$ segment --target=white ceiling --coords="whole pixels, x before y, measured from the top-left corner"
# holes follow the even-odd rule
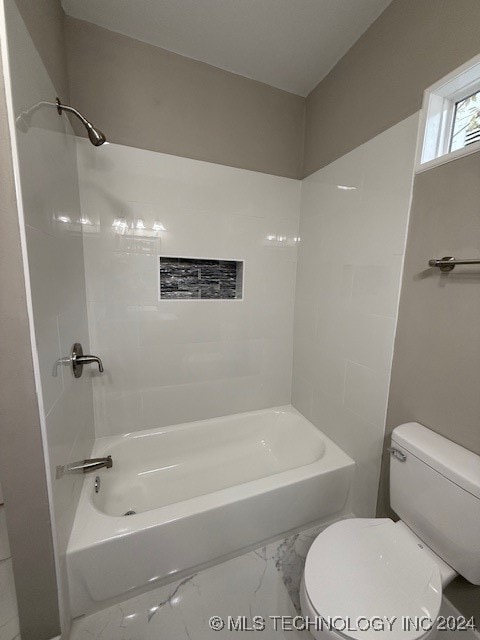
[[[303,96],[307,95],[329,71],[387,6],[392,0],[61,0],[67,14],[171,51]]]

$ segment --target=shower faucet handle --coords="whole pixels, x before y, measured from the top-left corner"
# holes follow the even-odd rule
[[[84,355],[82,345],[79,343],[75,343],[72,348],[71,357],[71,362],[74,375],[75,379],[81,377],[83,370],[83,366],[86,364],[96,363],[98,365],[98,369],[100,373],[104,373],[104,369],[102,361],[98,356],[90,355]]]
[[[96,356],[90,355],[84,355],[76,358],[76,362],[77,366],[79,365],[83,365],[93,363],[97,363],[98,365],[99,372],[103,374],[104,370],[103,364],[100,358]]]

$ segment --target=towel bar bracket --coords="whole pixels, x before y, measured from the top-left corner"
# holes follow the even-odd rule
[[[428,263],[430,267],[435,267],[439,268],[443,272],[449,272],[453,270],[456,265],[480,265],[480,258],[476,259],[458,259],[458,260],[451,256],[446,256],[440,259],[430,259]]]

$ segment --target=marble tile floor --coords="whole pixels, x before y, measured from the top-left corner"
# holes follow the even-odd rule
[[[261,633],[262,640],[287,638],[291,640],[310,639],[310,633],[291,630],[275,630],[281,624],[268,616],[296,616],[300,612],[299,587],[306,555],[314,539],[324,527],[320,526],[306,530],[194,574],[177,582],[169,584],[75,621],[72,630],[70,640],[199,640],[240,636],[239,632],[225,628],[216,632],[209,627],[209,619],[213,616],[218,616],[226,622],[229,616],[236,620],[238,616],[244,616],[250,627],[253,616],[262,616],[265,620],[265,628]]]

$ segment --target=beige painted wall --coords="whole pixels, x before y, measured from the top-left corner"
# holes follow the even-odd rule
[[[60,627],[51,525],[46,482],[46,473],[32,360],[20,237],[13,173],[10,137],[8,129],[2,68],[0,63],[0,218],[1,222],[0,243],[0,461],[2,487],[8,509],[7,519],[15,580],[22,638],[26,640],[47,640],[58,633]]]
[[[421,106],[423,92],[425,88],[450,71],[480,52],[480,0],[395,0],[307,98],[304,168],[304,175],[308,175],[328,164],[417,111]]]
[[[480,270],[473,267],[458,267],[448,275],[427,267],[428,258],[448,255],[471,257],[480,256],[480,152],[417,175],[415,180],[395,346],[387,417],[386,440],[394,427],[407,421],[416,421],[480,455],[480,321]],[[449,598],[466,612],[480,620],[480,588],[475,588],[462,580],[457,580],[448,591]],[[388,456],[384,454],[377,513],[391,515],[388,498]]]
[[[105,132],[110,141],[125,145],[293,178],[301,178],[302,166],[305,99],[272,87],[178,55],[159,48],[104,29],[90,23],[67,17],[66,32],[71,101]],[[84,130],[76,129],[83,136]]]
[[[388,422],[391,427],[406,421],[415,420],[480,455],[480,292],[480,269],[473,267],[457,267],[449,274],[427,267],[428,258],[445,256],[472,257],[480,256],[480,152],[425,172],[416,176],[407,246],[391,383]]]
[[[65,19],[71,99],[117,143],[289,177],[303,177],[332,162],[417,111],[420,106],[424,88],[480,51],[480,2],[476,0],[395,0],[309,96],[305,99],[72,18]]]
[[[20,12],[34,44],[53,83],[65,101],[68,97],[68,83],[66,70],[67,66],[65,52],[65,41],[63,25],[64,13],[59,0],[14,0]]]

